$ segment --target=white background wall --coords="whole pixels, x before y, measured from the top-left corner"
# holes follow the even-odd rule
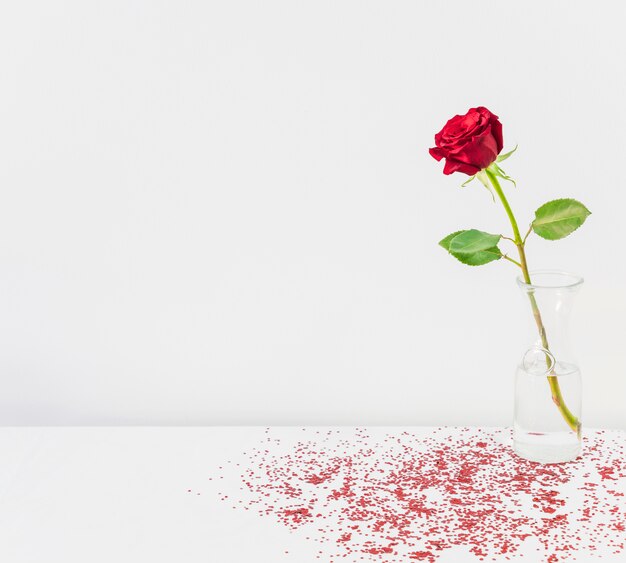
[[[624,14],[619,2],[585,3],[286,1],[195,2],[137,1],[4,2],[0,24],[0,424],[510,424],[512,413],[513,370],[525,346],[531,318],[514,282],[515,267],[504,262],[473,269],[458,264],[436,245],[441,236],[463,227],[508,232],[505,215],[479,184],[460,190],[461,174],[445,178],[427,150],[446,119],[475,105],[486,105],[502,118],[506,147],[521,146],[505,169],[518,180],[518,190],[506,187],[521,223],[527,225],[535,208],[553,197],[570,196],[584,201],[593,212],[587,224],[570,238],[555,244],[535,238],[527,245],[531,267],[563,268],[586,275],[572,324],[585,380],[585,424],[626,428],[626,270],[623,241],[626,200],[626,92]]]

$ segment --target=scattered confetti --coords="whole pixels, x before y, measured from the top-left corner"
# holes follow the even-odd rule
[[[615,555],[623,553],[626,539],[626,502],[623,491],[626,477],[625,439],[608,438],[601,430],[584,438],[584,458],[565,464],[537,464],[517,457],[511,449],[509,430],[454,429],[438,428],[429,437],[403,432],[375,439],[365,430],[350,431],[341,430],[315,431],[313,437],[286,445],[268,430],[261,446],[246,454],[248,462],[240,467],[242,487],[238,501],[223,494],[219,498],[270,518],[320,544],[318,559],[333,561],[435,562],[444,550],[462,545],[479,560],[510,560],[528,538],[536,538],[543,552],[537,558],[551,563],[576,559],[578,552],[594,553],[599,546]]]

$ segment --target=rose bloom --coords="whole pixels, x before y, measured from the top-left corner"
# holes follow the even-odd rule
[[[435,135],[435,147],[429,149],[430,154],[438,161],[445,157],[444,174],[448,175],[458,171],[469,175],[473,175],[486,168],[494,161],[503,148],[502,126],[497,117],[484,107],[471,108],[465,115],[457,115],[449,120],[440,132]]]

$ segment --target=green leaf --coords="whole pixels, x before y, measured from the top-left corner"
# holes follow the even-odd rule
[[[452,240],[453,239],[458,235],[465,232],[467,232],[463,230],[459,231],[457,231],[452,233],[448,235],[438,243],[441,246],[447,251],[449,252],[450,250],[450,244]]]
[[[535,218],[532,224],[533,231],[538,235],[548,240],[557,240],[567,236],[580,227],[591,213],[584,205],[576,200],[567,198],[550,201],[538,208],[535,213]]]
[[[495,163],[493,163],[493,169],[496,175],[497,176],[508,181],[512,182],[516,188],[516,183],[514,179],[507,175],[502,168]]]
[[[490,262],[500,259],[502,254],[498,247],[492,247],[492,248],[470,254],[460,254],[450,253],[456,258],[463,263],[467,265],[474,266],[484,265]]]
[[[499,155],[496,160],[498,163],[503,161],[507,159],[517,150],[518,146],[516,145],[514,149],[507,153]]]
[[[491,184],[485,171],[483,169],[474,176],[477,177],[483,185],[489,192],[491,196],[494,203],[495,203],[495,195],[493,192]]]
[[[472,181],[476,178],[476,174],[472,176],[462,184],[461,183],[461,187],[465,187]]]
[[[502,235],[495,235],[480,231],[475,229],[471,229],[458,234],[450,241],[449,250],[451,254],[462,254],[467,255],[486,250],[491,249],[497,245]]]
[[[483,265],[501,258],[502,254],[496,245],[500,238],[500,235],[492,235],[475,230],[462,230],[450,234],[440,241],[439,245],[445,249],[453,256],[466,265],[475,266]],[[458,252],[452,250],[453,244],[455,248],[460,248],[465,249]],[[482,248],[487,241],[491,241],[491,246]]]

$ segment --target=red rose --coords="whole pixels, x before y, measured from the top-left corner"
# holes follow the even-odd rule
[[[457,115],[449,120],[440,132],[434,136],[436,147],[429,149],[430,154],[438,161],[445,157],[446,161],[443,172],[447,175],[457,171],[470,175],[474,175],[494,162],[503,147],[502,126],[497,117],[484,107],[471,108],[464,116]]]

